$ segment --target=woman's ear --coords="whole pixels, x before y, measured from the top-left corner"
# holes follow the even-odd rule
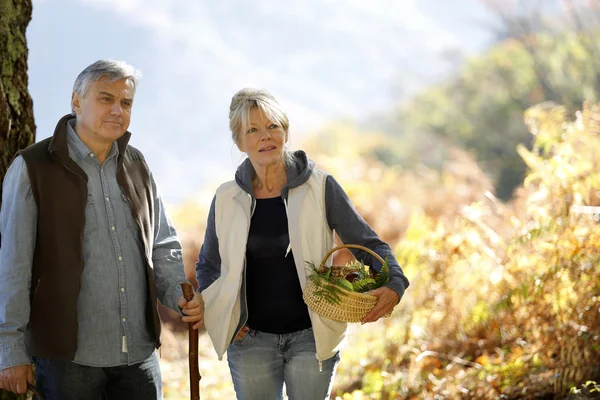
[[[239,151],[245,153],[246,151],[245,152],[245,147],[241,144],[239,139],[235,141],[235,143]]]

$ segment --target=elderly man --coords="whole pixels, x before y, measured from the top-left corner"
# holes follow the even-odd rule
[[[33,382],[31,358],[35,361],[37,387],[47,400],[92,399],[162,399],[161,378],[156,348],[160,347],[160,321],[157,311],[157,300],[172,309],[184,313],[184,322],[195,322],[196,330],[202,321],[203,303],[199,293],[188,303],[182,296],[180,283],[185,282],[180,243],[162,202],[151,173],[140,151],[127,144],[131,135],[128,130],[139,73],[125,62],[100,60],[87,67],[75,80],[71,101],[72,113],[60,119],[52,136],[19,152],[4,178],[0,220],[0,389],[25,394],[27,383]]]

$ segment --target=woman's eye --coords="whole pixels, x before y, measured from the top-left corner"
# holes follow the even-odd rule
[[[275,129],[279,128],[279,126],[275,124],[272,124],[268,127],[271,129]]]

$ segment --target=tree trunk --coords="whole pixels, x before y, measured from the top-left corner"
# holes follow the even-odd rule
[[[26,30],[32,14],[32,5],[31,0],[0,0],[0,181],[4,178],[7,169],[17,151],[35,142],[35,127],[32,101],[28,91],[28,66],[27,62],[28,52],[26,41]],[[2,190],[0,186],[0,207]]]
[[[28,66],[27,62],[28,52],[26,41],[26,30],[32,14],[32,5],[31,0],[0,0],[0,181],[2,181],[16,151],[24,148],[35,141],[35,127],[32,101],[28,91]],[[0,390],[0,400],[10,400],[24,398],[23,396],[19,396]],[[1,204],[2,189],[0,184],[0,208]]]

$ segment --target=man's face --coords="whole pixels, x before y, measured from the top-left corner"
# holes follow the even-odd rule
[[[73,92],[72,101],[73,108],[77,116],[77,133],[88,139],[98,143],[110,144],[122,136],[129,127],[134,94],[132,82],[126,79],[111,82],[102,77],[97,81],[90,84],[86,93],[83,97]]]

